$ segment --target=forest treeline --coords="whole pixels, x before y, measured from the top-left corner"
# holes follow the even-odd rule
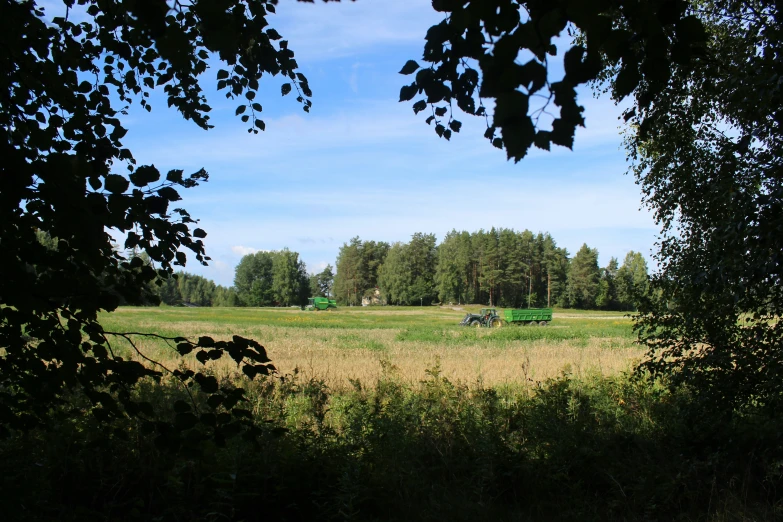
[[[223,287],[204,277],[183,272],[162,281],[157,291],[161,301],[167,305],[226,306],[298,306],[305,303],[311,292],[310,281],[304,262],[300,260],[299,253],[284,249],[280,251],[261,251],[244,256],[235,269],[234,285],[230,287]]]
[[[342,247],[337,257],[334,295],[340,304],[360,304],[363,297],[373,296],[377,287],[382,299],[389,304],[402,305],[431,304],[435,302],[460,304],[477,303],[506,307],[527,307],[558,306],[571,308],[633,310],[639,296],[647,292],[648,270],[643,255],[630,251],[621,264],[613,257],[603,269],[598,265],[598,250],[584,245],[572,258],[565,248],[558,247],[550,234],[501,228],[472,232],[451,230],[438,245],[434,234],[415,233],[409,242],[388,243],[362,240],[357,236]]]
[[[630,250],[621,264],[613,257],[604,268],[599,266],[597,249],[585,245],[572,257],[565,248],[558,247],[550,234],[502,228],[472,232],[451,230],[438,245],[434,234],[415,233],[408,242],[391,243],[353,238],[339,249],[335,270],[330,264],[321,273],[309,273],[298,253],[287,249],[279,251],[262,251],[245,255],[237,266],[233,286],[225,288],[203,277],[182,272],[162,283],[157,291],[161,301],[169,305],[226,306],[301,306],[312,296],[333,296],[341,305],[360,305],[363,299],[394,305],[427,305],[439,302],[456,304],[477,303],[513,308],[553,306],[588,309],[634,310],[639,296],[647,292],[648,270],[644,256]]]

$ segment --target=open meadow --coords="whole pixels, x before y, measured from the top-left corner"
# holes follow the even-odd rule
[[[243,400],[233,409],[200,386],[184,387],[173,377],[144,381],[132,389],[133,397],[160,415],[151,422],[144,414],[101,421],[85,396],[75,392],[51,409],[55,427],[0,440],[0,479],[5,519],[19,522],[102,520],[359,521],[628,521],[673,520],[682,522],[781,521],[779,450],[780,419],[749,414],[728,419],[705,414],[704,405],[687,389],[672,389],[661,379],[624,373],[644,352],[635,343],[630,319],[619,313],[557,310],[551,325],[478,329],[457,326],[467,310],[435,307],[342,308],[326,312],[263,308],[124,308],[100,318],[107,331],[225,339],[237,334],[259,340],[285,377],[241,382]],[[163,342],[140,335],[131,336],[143,353],[172,369],[182,364],[201,366],[191,353],[184,360]],[[235,368],[225,358],[208,364],[223,388],[233,394]],[[114,354],[137,358],[130,347],[110,337]],[[243,421],[234,431],[216,425],[217,419]]]
[[[205,335],[224,340],[235,334],[255,339],[265,346],[271,359],[283,375],[297,371],[307,378],[322,380],[337,390],[349,384],[349,378],[371,386],[383,372],[394,372],[402,381],[415,382],[425,377],[425,372],[439,366],[441,375],[453,381],[504,387],[536,382],[567,373],[577,377],[592,374],[612,375],[628,369],[643,356],[644,350],[635,343],[630,318],[619,312],[557,310],[549,326],[505,326],[499,329],[469,328],[457,325],[468,311],[477,311],[479,307],[341,307],[335,310],[310,312],[292,308],[120,308],[117,312],[105,315],[102,322],[109,332],[152,332],[168,336],[196,337]],[[181,357],[162,341],[139,337],[136,344],[146,355],[170,367],[180,365]],[[216,373],[231,372],[236,368],[230,359],[214,363]],[[114,347],[129,356],[134,356],[128,344]],[[191,354],[186,360],[189,365],[200,365]]]

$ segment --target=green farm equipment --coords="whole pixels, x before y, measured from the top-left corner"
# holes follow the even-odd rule
[[[537,324],[545,327],[552,319],[552,308],[543,308],[541,309],[508,309],[504,310],[504,322],[508,324],[525,325],[530,325]]]
[[[329,299],[325,297],[313,297],[308,299],[308,304],[306,310],[312,311],[317,310],[327,310],[333,308],[337,308],[337,304],[335,300]]]
[[[546,326],[552,319],[552,308],[536,309],[509,309],[503,310],[503,316],[499,315],[496,309],[492,308],[485,308],[480,310],[479,314],[474,314],[468,313],[459,324],[462,326],[485,327],[493,327],[498,328],[505,324],[514,325],[537,325]]]
[[[496,309],[492,308],[485,308],[480,310],[479,314],[467,314],[460,323],[461,326],[482,327],[498,327],[502,326],[502,322],[501,318],[497,313]]]

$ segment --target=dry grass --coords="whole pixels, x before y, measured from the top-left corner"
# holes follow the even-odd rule
[[[468,330],[454,326],[464,312],[430,308],[368,310],[352,309],[318,314],[287,310],[258,310],[255,317],[251,310],[169,309],[122,309],[103,322],[112,330],[157,332],[192,337],[208,335],[221,340],[236,334],[257,339],[267,348],[270,357],[282,373],[300,372],[307,376],[322,379],[337,389],[349,385],[349,379],[357,379],[366,385],[376,382],[383,372],[392,371],[403,380],[416,381],[424,378],[426,370],[439,365],[442,375],[452,380],[469,383],[480,380],[486,385],[516,385],[544,380],[567,371],[577,376],[589,373],[612,374],[626,370],[643,355],[643,350],[633,344],[629,320],[617,314],[576,315],[570,318],[556,316],[552,326],[519,333],[544,336],[536,339],[517,339],[501,336],[515,331]],[[176,367],[182,361],[171,349],[159,342],[139,339],[139,348],[169,367]],[[217,373],[234,371],[235,367],[230,361],[217,361],[214,368]],[[578,337],[567,339],[560,338],[564,332]],[[188,364],[198,365],[194,358],[188,358]],[[329,325],[319,326],[318,322],[327,320]]]
[[[333,386],[347,383],[348,377],[366,382],[375,382],[383,371],[381,361],[390,363],[400,377],[412,381],[424,378],[425,370],[439,363],[443,375],[449,379],[470,382],[480,379],[487,385],[508,384],[554,377],[567,368],[577,374],[584,372],[616,373],[628,368],[634,358],[640,357],[641,349],[617,349],[617,342],[610,339],[592,339],[587,344],[571,342],[552,343],[544,340],[529,342],[516,342],[503,346],[496,346],[479,343],[460,346],[448,346],[424,342],[395,340],[397,330],[378,330],[320,332],[316,337],[303,331],[283,332],[273,329],[267,332],[269,340],[266,344],[275,363],[282,372],[290,372],[297,367],[307,375],[322,378]]]

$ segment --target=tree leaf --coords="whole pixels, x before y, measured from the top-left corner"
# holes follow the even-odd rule
[[[160,172],[152,165],[148,166],[140,166],[131,173],[129,177],[131,182],[137,187],[144,187],[151,183],[158,181],[160,178]]]
[[[213,338],[208,336],[203,336],[198,338],[198,346],[203,347],[213,347],[215,346],[215,342]]]
[[[122,194],[128,189],[129,185],[129,181],[124,177],[120,175],[115,174],[111,174],[106,177],[106,179],[104,183],[105,189],[112,193],[117,194]]]
[[[195,378],[200,387],[202,392],[210,394],[214,393],[218,391],[218,383],[217,379],[213,376],[205,376],[202,374],[196,374]]]
[[[417,93],[418,91],[415,81],[413,84],[406,86],[402,87],[400,91],[400,97],[399,102],[411,100]]]
[[[413,60],[408,60],[399,72],[399,74],[405,75],[409,75],[416,71],[419,67],[418,63]]]

